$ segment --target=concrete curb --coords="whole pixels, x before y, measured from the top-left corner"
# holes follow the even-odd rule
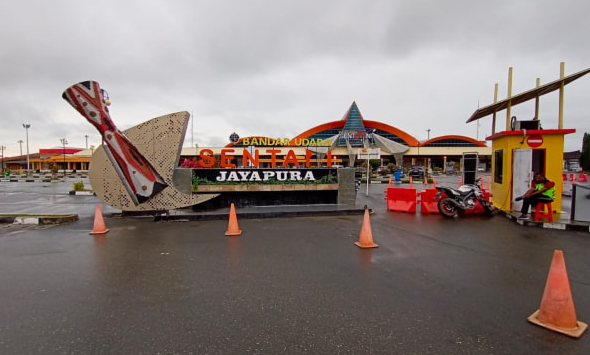
[[[69,195],[86,196],[90,196],[95,195],[94,191],[69,191]]]
[[[23,177],[18,176],[16,177],[13,176],[9,177],[5,177],[3,176],[0,180],[0,182],[63,182],[65,181],[63,176],[59,177],[55,179],[50,176],[45,176]],[[87,178],[87,175],[80,176],[69,176],[66,178],[70,181]]]
[[[38,178],[40,179],[0,179],[0,182],[15,182],[19,183],[26,182],[63,182],[63,180],[56,180],[48,179],[44,179]]]
[[[525,226],[540,227],[540,228],[553,229],[575,231],[590,232],[590,226],[586,223],[572,221],[565,223],[556,222],[552,223],[539,221],[529,220],[531,219],[522,220],[518,219],[518,217],[513,215],[510,213],[505,211],[501,211],[505,216],[505,217],[514,221],[518,224]]]
[[[17,215],[4,214],[0,216],[0,223],[18,224],[27,225],[52,225],[70,223],[77,221],[79,219],[77,214],[59,215]]]
[[[297,211],[280,211],[282,210],[259,212],[248,212],[236,213],[236,217],[243,219],[276,218],[310,217],[329,216],[364,215],[364,208],[356,208],[354,209],[305,211],[301,210]],[[168,215],[164,212],[158,211],[150,212],[125,212],[112,214],[113,217],[125,217],[148,218],[154,218],[154,221],[197,221],[220,220],[227,220],[229,217],[229,212],[217,213],[198,213],[172,214]],[[369,213],[373,212],[370,208]]]

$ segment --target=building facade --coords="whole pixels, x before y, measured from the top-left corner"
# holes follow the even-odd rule
[[[275,161],[279,163],[284,162],[284,157],[292,150],[302,162],[312,153],[311,161],[317,166],[325,166],[327,162],[327,155],[330,150],[332,164],[348,167],[360,166],[363,162],[357,159],[359,149],[379,148],[381,165],[386,166],[392,164],[405,167],[416,166],[427,166],[444,170],[451,164],[459,171],[463,154],[468,153],[478,153],[481,169],[488,170],[491,157],[491,150],[484,141],[478,141],[469,137],[457,135],[450,135],[435,137],[422,142],[400,129],[378,121],[365,120],[356,103],[352,102],[342,119],[321,124],[305,131],[295,137],[279,139],[267,137],[253,136],[240,138],[235,132],[230,137],[230,142],[225,147],[211,148],[186,148],[182,149],[181,163],[195,167],[199,166],[199,158],[203,151],[218,157],[223,153],[225,157],[231,157],[237,166],[242,166],[244,149],[257,149],[261,155],[260,160],[263,164],[270,165],[275,154]]]

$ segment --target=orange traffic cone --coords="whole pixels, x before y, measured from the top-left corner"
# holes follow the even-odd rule
[[[409,178],[409,188],[413,188],[413,181],[411,175]]]
[[[576,177],[573,173],[572,175],[572,185],[575,185],[576,183]]]
[[[100,206],[97,204],[95,208],[95,216],[93,230],[89,234],[93,235],[105,234],[110,230],[106,229]]]
[[[236,215],[235,208],[233,203],[231,203],[229,219],[228,228],[225,234],[227,236],[238,236],[242,234],[242,232],[239,228]]]
[[[483,175],[480,175],[480,187],[483,191],[484,187],[484,182]]]
[[[379,246],[373,242],[372,233],[370,222],[368,209],[365,209],[364,217],[359,238],[359,241],[354,243],[356,245],[361,248],[375,248]]]
[[[433,177],[433,187],[435,190],[436,186],[436,181],[434,175]]]
[[[392,188],[392,178],[390,175],[389,179],[389,183],[388,187],[391,188]]]
[[[459,186],[460,188],[463,184],[462,183],[462,176],[459,176]]]
[[[535,313],[528,317],[528,321],[544,327],[576,338],[580,337],[587,328],[587,324],[577,321],[575,310],[572,297],[562,250],[555,250],[544,292],[540,307]]]

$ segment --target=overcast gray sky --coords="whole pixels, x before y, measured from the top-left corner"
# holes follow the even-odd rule
[[[493,103],[494,84],[499,82],[499,100],[507,96],[508,67],[514,67],[513,94],[533,88],[538,76],[543,84],[559,78],[559,63],[564,61],[566,76],[590,67],[590,2],[586,0],[438,1],[353,1],[349,0],[249,1],[154,1],[101,1],[3,1],[0,7],[1,68],[0,93],[0,145],[6,146],[5,156],[19,155],[19,139],[25,140],[24,122],[29,124],[29,152],[60,145],[60,138],[66,137],[70,147],[85,147],[88,134],[88,145],[99,145],[101,135],[60,96],[65,88],[80,81],[95,79],[110,94],[112,120],[123,130],[160,115],[186,110],[194,116],[194,130],[189,126],[184,146],[190,146],[192,140],[201,146],[223,146],[234,131],[243,137],[253,135],[291,138],[314,126],[341,118],[355,99],[365,119],[386,122],[422,140],[442,135],[459,134],[481,139],[491,134],[491,115],[477,123],[464,123],[477,107]],[[590,132],[590,74],[566,86],[564,128],[575,128],[577,133],[566,136],[565,151],[580,150],[583,132]],[[540,118],[544,128],[557,128],[558,92],[541,97]],[[522,120],[534,117],[534,101],[514,107],[512,113]],[[506,111],[500,112],[498,130],[502,130]]]

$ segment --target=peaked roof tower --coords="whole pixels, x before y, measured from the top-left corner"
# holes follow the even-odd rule
[[[351,146],[362,147],[365,136],[367,132],[363,122],[363,117],[359,110],[355,101],[354,100],[350,107],[342,119],[346,122],[338,139],[338,146],[346,145],[347,140]]]

